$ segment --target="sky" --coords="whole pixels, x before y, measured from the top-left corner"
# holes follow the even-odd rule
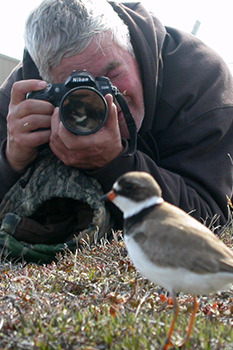
[[[200,21],[201,24],[196,36],[220,54],[225,61],[233,67],[233,39],[232,0],[223,0],[219,1],[205,0],[141,0],[145,7],[156,14],[156,15],[164,25],[178,28],[187,32],[191,32],[196,21]],[[0,53],[18,59],[22,58],[24,44],[23,35],[25,22],[29,14],[42,0],[8,0],[6,1],[1,1],[0,8]]]

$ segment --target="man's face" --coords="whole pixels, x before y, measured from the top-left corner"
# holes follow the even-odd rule
[[[140,128],[144,115],[144,109],[143,92],[137,63],[135,58],[128,52],[119,47],[118,45],[110,40],[108,36],[106,36],[106,40],[102,40],[101,46],[94,41],[81,53],[71,57],[63,58],[59,66],[51,69],[51,73],[54,79],[54,83],[64,83],[73,70],[80,71],[86,70],[88,72],[95,78],[98,76],[105,76],[109,78],[112,84],[118,88],[121,93],[124,93],[125,97],[138,129]],[[128,131],[123,114],[118,104],[117,106],[118,119],[122,137],[127,139],[128,135]]]

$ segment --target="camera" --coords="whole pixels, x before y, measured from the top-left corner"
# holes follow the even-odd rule
[[[43,90],[31,92],[26,97],[32,99],[44,100],[48,101],[56,107],[59,107],[59,111],[61,120],[67,129],[73,133],[79,135],[86,135],[95,133],[105,124],[108,113],[108,107],[104,96],[109,93],[115,96],[118,94],[117,88],[113,86],[107,77],[98,77],[94,79],[91,74],[85,71],[79,72],[73,71],[68,78],[65,83],[55,84],[48,84],[46,88]]]

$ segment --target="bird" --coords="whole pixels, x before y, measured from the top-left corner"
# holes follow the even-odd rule
[[[162,350],[166,350],[173,346],[172,339],[174,328],[179,312],[177,293],[189,294],[193,296],[193,306],[186,337],[180,345],[181,347],[190,340],[196,314],[199,306],[196,296],[209,294],[228,289],[233,282],[233,254],[229,247],[215,234],[206,226],[178,207],[165,201],[162,197],[162,191],[156,180],[148,173],[141,171],[132,171],[121,175],[113,185],[111,190],[103,196],[102,200],[111,202],[123,212],[123,234],[128,254],[138,271],[150,281],[167,290],[173,299],[174,305],[174,316]]]

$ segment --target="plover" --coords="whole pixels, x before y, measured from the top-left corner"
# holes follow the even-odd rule
[[[111,191],[101,199],[111,201],[123,212],[124,222],[124,237],[130,258],[136,267],[146,278],[169,291],[174,301],[174,317],[163,349],[166,350],[173,345],[171,339],[174,327],[179,312],[179,308],[176,298],[178,292],[193,295],[194,299],[193,309],[186,337],[182,345],[189,341],[198,306],[196,295],[205,295],[225,289],[233,282],[233,253],[212,231],[179,208],[166,202],[162,198],[161,188],[151,175],[143,172],[129,172],[120,177],[115,183]]]

